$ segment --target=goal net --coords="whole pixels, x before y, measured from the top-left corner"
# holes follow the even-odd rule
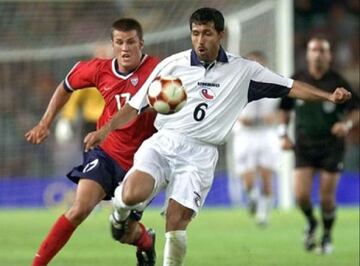
[[[77,61],[92,58],[99,43],[110,43],[110,27],[113,21],[120,17],[134,17],[143,24],[145,35],[145,52],[163,58],[171,54],[191,47],[188,20],[191,13],[199,7],[208,6],[217,8],[225,14],[227,36],[224,45],[229,51],[238,54],[245,54],[253,50],[262,50],[268,58],[270,68],[288,76],[292,70],[292,46],[291,42],[292,12],[292,1],[280,0],[229,0],[225,1],[209,0],[155,0],[151,1],[139,0],[109,1],[65,1],[0,1],[0,8],[0,134],[0,181],[10,177],[37,177],[44,178],[64,175],[74,164],[81,162],[81,137],[78,133],[69,144],[64,145],[56,140],[53,133],[42,146],[33,146],[25,142],[23,134],[40,119],[55,88],[63,79],[67,73]],[[220,158],[217,169],[220,177],[231,173],[231,165],[228,170],[226,145],[220,146]],[[226,181],[218,182],[216,195],[223,195],[223,202],[231,201]],[[79,123],[74,125],[74,132],[78,131]]]

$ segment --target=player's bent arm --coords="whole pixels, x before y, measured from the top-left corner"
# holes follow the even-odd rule
[[[291,116],[291,112],[287,110],[280,110],[279,113],[279,120],[278,131],[278,135],[280,139],[280,145],[283,150],[289,150],[293,149],[294,144],[293,143],[290,139],[288,135],[288,125],[290,121]]]
[[[53,121],[58,113],[65,104],[69,99],[72,93],[65,91],[62,81],[57,87],[50,101],[44,114],[38,124],[33,128],[25,134],[26,140],[33,144],[39,144],[46,139],[49,134],[49,129]]]
[[[107,122],[104,126],[97,130],[98,131],[90,132],[84,139],[85,152],[91,149],[92,149],[103,141],[110,132],[118,128],[122,127],[132,120],[137,117],[138,113],[138,110],[134,108],[127,103],[113,116],[111,120]]]
[[[132,120],[137,117],[139,111],[127,103],[116,113],[108,123],[103,127],[105,132],[109,133],[114,130],[118,128],[122,128],[125,125]]]
[[[71,93],[65,90],[64,86],[62,81],[58,86],[54,93],[44,114],[40,121],[43,124],[49,128],[51,125],[56,116],[69,99],[71,95]]]
[[[351,97],[351,92],[350,92],[345,89],[341,87],[337,88],[336,89],[333,93],[329,93],[306,83],[295,80],[291,89],[288,95],[289,97],[296,98],[308,101],[323,101],[325,100],[330,101],[334,103],[342,103],[350,99]]]
[[[348,135],[351,130],[355,127],[358,127],[360,122],[359,123],[360,110],[358,109],[354,109],[349,113],[343,121],[340,121],[334,124],[331,130],[332,134],[333,134],[338,137],[344,137]]]

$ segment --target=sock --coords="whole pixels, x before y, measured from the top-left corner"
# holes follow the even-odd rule
[[[76,228],[76,226],[72,225],[68,219],[63,215],[58,218],[58,219],[53,226],[47,236],[43,241],[39,249],[36,254],[32,264],[32,266],[44,266],[48,264],[48,263],[66,243],[69,239]]]
[[[271,208],[272,202],[272,197],[270,196],[262,196],[259,198],[258,205],[256,215],[256,220],[260,223],[267,223],[269,213]]]
[[[148,233],[145,227],[142,223],[139,223],[140,226],[142,231],[140,236],[138,240],[136,241],[135,241],[134,245],[138,247],[141,250],[147,250],[151,249],[153,244],[153,240],[151,236]]]
[[[307,220],[309,226],[309,230],[312,231],[314,230],[317,224],[317,222],[314,216],[312,206],[306,208],[301,206],[301,209]]]
[[[113,213],[116,220],[118,222],[126,220],[129,216],[130,214],[130,210],[124,209],[115,209]]]
[[[328,211],[322,210],[322,219],[324,232],[324,236],[330,237],[331,233],[331,230],[333,226],[336,216],[336,208],[332,209],[334,210]]]
[[[250,200],[254,202],[256,202],[258,198],[258,193],[257,189],[253,187],[254,188],[252,188],[248,191],[248,195],[249,199]]]
[[[177,230],[179,231],[172,231],[165,233],[166,243],[165,241],[164,256],[164,261],[163,266],[179,266],[183,265],[183,262],[185,257],[187,245],[187,240],[186,231],[182,230]]]

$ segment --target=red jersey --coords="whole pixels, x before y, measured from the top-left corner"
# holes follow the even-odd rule
[[[96,87],[101,94],[105,101],[105,106],[102,114],[97,122],[97,128],[102,127],[141,87],[159,61],[157,58],[145,55],[140,64],[133,72],[127,74],[123,74],[118,71],[117,63],[117,59],[95,59],[88,61],[81,61],[76,64],[67,76],[64,82],[65,89],[69,91],[73,91],[90,87]],[[105,152],[109,155],[126,171],[132,166],[134,154],[144,140],[150,137],[155,131],[153,124],[156,114],[153,112],[144,112],[135,119],[127,124],[122,128],[112,131],[100,146]]]

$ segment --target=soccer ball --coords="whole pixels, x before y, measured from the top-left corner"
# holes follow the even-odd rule
[[[187,98],[187,94],[185,89],[182,84],[181,80],[177,77],[169,76],[157,76],[152,82],[149,87],[147,95],[147,99],[149,104],[153,109],[159,113],[164,114],[172,114],[178,112],[186,103]]]

